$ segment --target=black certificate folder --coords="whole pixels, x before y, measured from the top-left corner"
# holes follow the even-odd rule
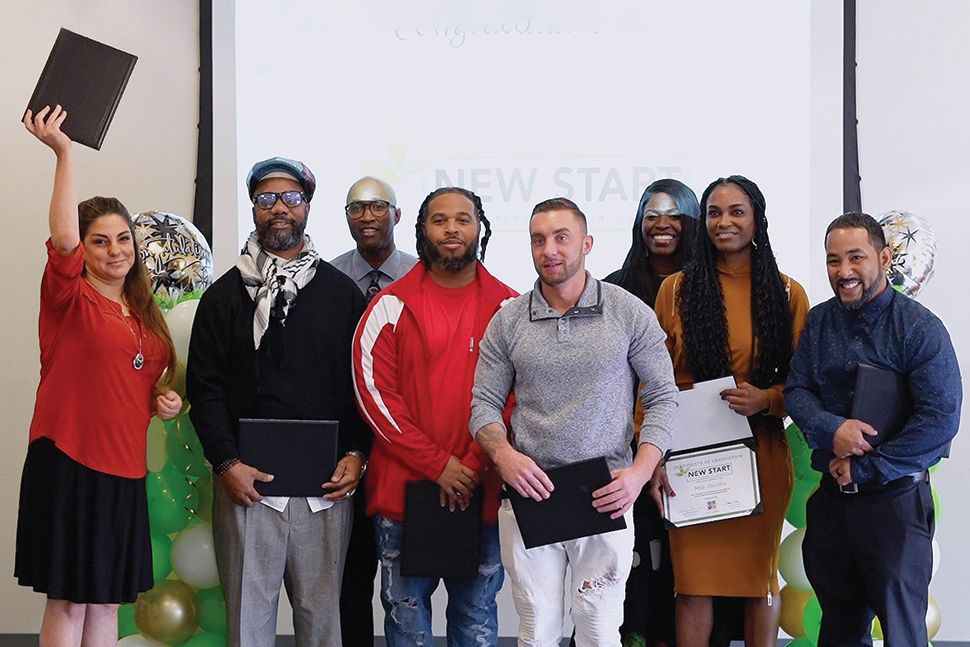
[[[899,433],[913,413],[914,408],[906,376],[888,369],[882,369],[863,363],[858,365],[850,417],[867,423],[880,433],[876,436],[864,436],[872,447],[876,447]]]
[[[335,421],[318,421],[267,419],[241,419],[239,423],[239,454],[242,462],[274,476],[274,480],[270,482],[255,482],[255,488],[262,496],[306,496],[319,497],[328,493],[321,485],[331,479],[337,463],[337,444],[339,423]]]
[[[440,485],[431,481],[408,481],[406,488],[405,512],[401,552],[401,574],[410,577],[433,577],[463,579],[473,579],[477,578],[481,555],[482,509],[482,488],[477,488],[464,511],[457,507],[453,513],[447,505],[442,508],[439,497]]]
[[[510,487],[506,486],[524,544],[527,549],[627,528],[624,518],[610,519],[610,513],[600,513],[592,505],[592,493],[610,482],[612,478],[605,456],[546,470],[555,487],[548,500],[538,501],[523,497]]]
[[[72,140],[99,150],[138,57],[62,28],[57,37],[28,105],[35,116],[43,107],[60,105],[69,113],[62,129]]]

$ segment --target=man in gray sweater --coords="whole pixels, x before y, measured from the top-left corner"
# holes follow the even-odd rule
[[[470,429],[506,483],[522,495],[539,501],[548,498],[554,486],[544,470],[604,455],[613,475],[610,483],[593,492],[593,505],[601,514],[626,518],[626,529],[530,549],[525,549],[509,500],[505,500],[498,514],[503,563],[513,584],[513,597],[520,619],[519,640],[534,646],[558,646],[561,636],[566,565],[572,571],[572,613],[578,647],[618,644],[625,584],[633,559],[632,505],[668,446],[678,397],[664,335],[651,309],[621,288],[595,280],[585,270],[585,258],[593,246],[584,215],[569,199],[555,198],[535,205],[530,223],[533,262],[539,276],[534,289],[511,302],[494,316],[481,343],[473,395]],[[638,379],[645,412],[635,461],[632,456],[634,400]],[[502,411],[510,391],[516,395],[511,437],[502,420]]]

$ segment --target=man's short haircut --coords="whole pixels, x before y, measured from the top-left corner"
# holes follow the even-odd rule
[[[428,194],[420,206],[415,226],[416,240],[416,250],[420,259],[427,264],[428,261],[424,250],[427,243],[427,235],[425,231],[425,224],[429,213],[430,203],[439,196],[447,194],[458,194],[469,200],[475,208],[475,216],[483,227],[483,234],[480,240],[479,260],[484,263],[486,248],[492,233],[489,221],[486,217],[481,198],[473,192],[462,187],[441,187]]]
[[[877,221],[871,216],[867,214],[859,212],[847,212],[834,219],[828,226],[826,231],[824,240],[827,246],[828,235],[835,229],[843,229],[860,228],[867,231],[870,243],[878,252],[887,246],[884,231]]]
[[[554,211],[572,211],[578,216],[583,226],[584,232],[588,232],[588,226],[587,219],[585,215],[574,202],[567,198],[560,197],[545,200],[535,205],[530,218],[530,225],[532,219],[536,214]]]

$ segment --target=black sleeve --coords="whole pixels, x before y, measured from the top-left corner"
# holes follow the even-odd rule
[[[218,281],[203,294],[194,319],[189,349],[186,383],[187,398],[191,404],[189,415],[203,448],[206,459],[215,467],[226,460],[239,457],[233,420],[229,406],[231,376],[230,355],[232,332],[232,322],[230,296],[223,281]]]
[[[370,428],[364,421],[359,411],[353,389],[352,370],[352,353],[353,337],[357,326],[366,308],[367,302],[355,284],[350,304],[351,313],[349,319],[352,323],[348,326],[349,334],[346,339],[346,361],[345,368],[348,387],[341,423],[340,449],[343,454],[352,450],[359,451],[366,455],[369,455],[372,439],[372,433]]]

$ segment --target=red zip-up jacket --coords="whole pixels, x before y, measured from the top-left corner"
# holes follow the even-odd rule
[[[479,343],[492,316],[507,301],[518,294],[490,275],[481,264],[477,263],[478,305],[468,357],[453,360],[467,362],[462,383],[453,385],[454,397],[432,401],[426,331],[436,322],[425,321],[423,282],[434,280],[420,261],[411,271],[378,294],[371,302],[359,324],[354,337],[353,356],[354,385],[359,409],[375,433],[365,484],[368,497],[367,512],[403,522],[406,482],[410,480],[438,480],[452,454],[459,457],[462,464],[478,472],[483,489],[483,524],[496,525],[501,479],[468,429],[472,386],[479,353]]]

